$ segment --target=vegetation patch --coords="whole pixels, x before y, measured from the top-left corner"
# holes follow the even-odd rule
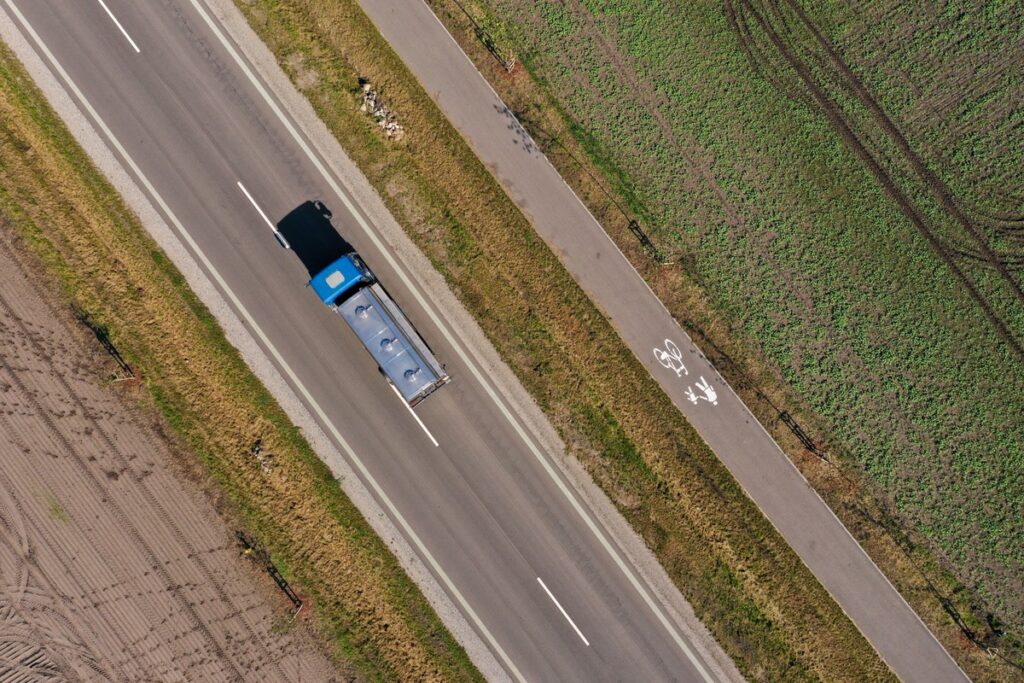
[[[1019,510],[1024,502],[1024,370],[1019,347],[1024,339],[1022,145],[1020,42],[1024,9],[1011,3],[930,7],[891,2],[726,2],[722,4],[551,2],[430,0],[435,10],[544,150],[656,291],[970,675],[1003,680],[1021,672],[1000,657],[1024,663],[1019,634],[1024,628],[1024,528]],[[480,44],[463,7],[524,67],[509,74]],[[644,255],[626,224],[632,217],[677,264],[661,268]],[[791,425],[793,417],[818,451],[835,456],[831,465],[807,453]]]
[[[302,74],[289,66],[289,56],[300,52],[302,68],[318,73],[317,86],[304,92],[320,116],[383,197],[392,212],[449,283],[559,431],[568,445],[650,546],[697,613],[745,675],[755,680],[889,680],[892,676],[860,634],[765,519],[638,362],[425,93],[353,0],[239,0],[238,5],[294,81]],[[372,85],[406,130],[400,142],[389,138],[360,108],[364,82]]]
[[[175,434],[201,461],[245,526],[266,546],[279,570],[313,603],[315,618],[310,622],[332,649],[342,670],[355,670],[362,680],[480,681],[479,674],[380,538],[375,534],[304,439],[224,337],[221,329],[71,136],[6,46],[0,46],[0,217],[15,233],[22,247],[41,261],[59,299],[90,314],[141,377],[140,401],[156,405]],[[54,498],[50,510],[57,520],[67,516]]]

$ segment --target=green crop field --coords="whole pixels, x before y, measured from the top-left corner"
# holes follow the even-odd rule
[[[1024,217],[1024,107],[1024,6],[1017,2],[970,3],[828,2],[729,0],[724,2],[487,0],[486,5],[502,26],[501,37],[576,127],[577,137],[626,192],[631,208],[660,247],[682,262],[716,309],[816,417],[831,450],[858,463],[882,488],[906,524],[928,538],[934,550],[1004,623],[1024,628]]]

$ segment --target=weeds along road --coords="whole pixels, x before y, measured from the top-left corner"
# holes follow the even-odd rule
[[[467,343],[450,321],[466,314],[444,308],[439,298],[387,243],[402,239],[384,236],[365,218],[378,208],[358,209],[350,194],[354,175],[343,178],[266,87],[205,0],[160,2],[0,0],[0,29],[81,139],[99,140],[103,169],[116,176],[122,170],[141,193],[132,206],[150,206],[173,231],[156,237],[186,273],[196,264],[218,299],[203,300],[230,330],[245,328],[265,360],[283,380],[283,390],[299,396],[311,422],[334,442],[325,458],[340,478],[347,470],[330,457],[338,452],[378,507],[399,532],[442,595],[427,594],[485,673],[514,680],[720,680],[736,677],[705,632],[678,617],[688,609],[666,580],[639,569],[625,548],[641,548],[640,540],[610,535],[604,523],[613,512],[588,505],[555,462],[558,457],[516,409],[500,374],[480,359],[494,358]],[[309,274],[293,253],[279,248],[270,226],[310,199],[322,199],[334,213],[334,223],[376,272],[443,361],[455,381],[409,414],[348,328],[304,286]]]
[[[965,681],[965,675],[716,371],[696,347],[539,150],[425,4],[400,0],[361,0],[363,9],[488,167],[584,289],[611,320],[620,335],[773,524],[840,605],[895,673],[905,681]]]

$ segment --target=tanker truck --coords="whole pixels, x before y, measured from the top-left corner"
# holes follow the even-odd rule
[[[342,256],[316,274],[309,283],[324,304],[340,315],[376,362],[382,373],[411,408],[450,381],[450,377],[410,322],[355,251]]]

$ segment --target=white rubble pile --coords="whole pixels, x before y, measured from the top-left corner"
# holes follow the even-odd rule
[[[404,129],[398,122],[394,112],[383,103],[378,94],[372,87],[370,83],[363,83],[362,88],[360,111],[368,113],[376,119],[378,124],[384,131],[386,136],[391,139],[400,140],[404,135]]]

